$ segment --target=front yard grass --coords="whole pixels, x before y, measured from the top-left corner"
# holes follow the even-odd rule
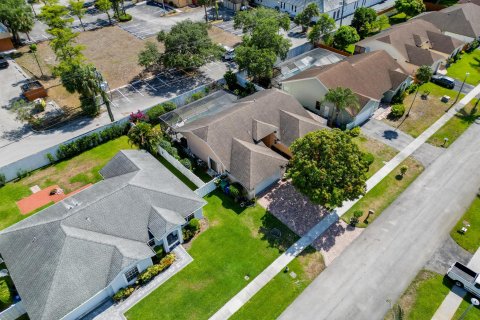
[[[161,318],[168,319],[207,319],[212,315],[237,293],[249,283],[244,277],[249,275],[250,281],[254,278],[298,238],[283,224],[259,205],[245,209],[241,208],[230,198],[217,191],[204,198],[209,202],[204,208],[204,214],[208,221],[209,228],[194,239],[188,252],[195,259],[190,264],[164,284],[147,296],[126,313],[127,319],[140,319],[144,320]],[[272,232],[273,228],[281,231],[281,238],[277,239]]]
[[[410,135],[415,138],[417,137],[437,120],[444,115],[446,110],[451,106],[457,94],[456,91],[444,88],[432,83],[427,83],[420,86],[418,94],[408,118],[405,117],[406,114],[413,100],[415,93],[410,94],[405,98],[404,103],[406,110],[405,115],[399,119],[393,120],[387,118],[382,120],[393,127],[398,127],[398,129]],[[451,97],[450,103],[444,103],[440,100],[443,95],[447,95]],[[422,100],[421,95],[424,91],[429,91],[428,100]],[[459,100],[464,96],[461,94]]]
[[[404,312],[406,320],[430,320],[449,292],[452,285],[453,285],[450,280],[442,275],[422,269],[401,297],[397,303],[401,306]],[[393,316],[390,311],[385,318],[387,320],[393,320]]]
[[[480,116],[480,112],[478,109],[474,109],[474,104],[476,101],[474,100],[462,109],[433,135],[429,138],[427,142],[433,145],[441,147],[447,147],[451,145],[459,136],[468,129],[470,125],[476,121]],[[444,138],[448,138],[448,143],[444,146]]]
[[[102,179],[98,172],[117,152],[123,149],[130,149],[133,147],[128,143],[128,138],[124,136],[96,147],[77,156],[71,159],[60,162],[48,167],[34,171],[31,175],[18,181],[7,183],[4,187],[0,188],[0,230],[1,230],[29,216],[21,214],[16,204],[17,201],[27,196],[31,195],[30,187],[36,185],[42,188],[57,184],[67,193],[75,190],[89,183],[95,183]]]
[[[369,223],[371,223],[409,186],[424,169],[420,163],[412,158],[408,158],[400,164],[400,165],[373,188],[341,217],[346,223],[350,223],[350,219],[353,217],[353,213],[358,210],[363,211],[363,216],[359,218],[359,223],[355,226],[360,227],[367,227]],[[400,172],[400,166],[406,165],[408,169],[405,175],[401,179]],[[376,213],[368,217],[368,221],[365,221],[368,215],[368,210],[372,210]]]
[[[477,195],[471,204],[469,208],[451,231],[450,234],[453,239],[463,248],[471,253],[475,253],[480,246],[480,199]],[[464,226],[462,221],[466,221],[472,226],[468,227],[468,231],[464,234],[459,233],[459,230]]]
[[[361,151],[365,153],[371,153],[374,157],[374,162],[370,166],[367,175],[368,179],[375,173],[397,154],[399,152],[394,149],[379,141],[368,137],[364,135],[361,135],[352,139],[358,146]]]
[[[290,271],[286,272],[282,272],[277,275],[238,311],[229,319],[236,320],[252,319],[259,320],[267,320],[276,319],[316,277],[325,268],[321,253],[310,247],[297,257],[288,265]],[[293,279],[290,275],[290,272],[294,272],[297,276]]]
[[[454,316],[453,319],[459,319],[469,306],[471,303],[471,298],[473,297],[471,294],[467,293]],[[464,316],[463,320],[476,320],[480,319],[480,307],[476,306],[472,308],[468,311],[468,313]]]
[[[467,72],[469,72],[469,75],[466,79],[466,83],[476,86],[480,83],[480,50],[478,49],[468,53],[461,54],[461,58],[451,65],[447,70],[447,75],[457,79],[463,81]]]

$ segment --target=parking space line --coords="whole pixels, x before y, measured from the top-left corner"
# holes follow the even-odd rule
[[[167,85],[167,83],[158,77],[160,75],[157,75],[156,78],[161,82],[162,82],[163,85]]]
[[[140,94],[142,96],[144,96],[144,94],[143,94],[136,88],[132,85],[130,84],[131,87],[135,89],[134,90]]]
[[[157,89],[150,85],[148,82],[144,81],[145,85],[151,88],[152,90],[157,91]]]
[[[131,102],[131,101],[127,96],[123,94],[121,90],[117,90],[127,101]]]

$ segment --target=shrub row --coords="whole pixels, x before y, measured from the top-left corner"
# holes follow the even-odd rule
[[[198,219],[194,218],[193,219],[189,221],[189,223],[185,226],[184,227],[182,231],[183,236],[183,240],[186,242],[190,241],[200,229],[200,223]]]
[[[168,253],[165,257],[161,259],[159,263],[149,267],[138,276],[136,281],[134,285],[128,286],[124,288],[119,290],[113,297],[114,301],[120,301],[125,299],[129,297],[139,286],[139,285],[143,285],[149,282],[156,276],[166,269],[171,266],[176,259],[175,253]]]
[[[175,255],[172,253],[168,253],[165,257],[161,259],[159,263],[151,266],[149,267],[138,276],[137,281],[139,284],[144,285],[151,281],[153,278],[172,265],[175,260]]]
[[[166,103],[159,104],[153,107],[146,111],[146,114],[148,118],[148,122],[155,126],[157,124],[161,121],[159,120],[160,116],[164,114],[174,110],[177,107],[175,103],[171,102],[164,102]]]
[[[105,129],[98,133],[93,133],[89,135],[84,136],[72,142],[60,145],[56,153],[57,159],[55,160],[59,161],[71,158],[86,151],[106,142],[117,138],[126,134],[129,125],[128,123],[121,125],[114,125]],[[52,163],[54,159],[47,156]]]

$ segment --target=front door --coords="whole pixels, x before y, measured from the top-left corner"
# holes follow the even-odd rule
[[[178,238],[178,233],[179,232],[175,231],[171,233],[167,236],[167,240],[169,247],[174,244],[174,243],[178,241],[179,237]]]

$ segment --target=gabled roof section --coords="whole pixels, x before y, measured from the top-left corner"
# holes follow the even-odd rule
[[[237,139],[233,139],[232,150],[232,156],[231,173],[242,185],[248,189],[252,189],[266,178],[273,176],[283,166],[287,164],[288,160],[284,158],[270,149],[251,143],[243,141]]]
[[[402,82],[409,77],[406,71],[391,57],[384,51],[381,50],[348,57],[341,62],[324,67],[312,68],[300,73],[293,77],[284,81],[284,83],[303,79],[316,78],[329,89],[333,89],[338,87],[349,88],[360,96],[365,97],[369,97],[376,100],[380,100],[387,91],[394,89]],[[393,70],[396,74],[395,81],[392,81],[391,73]],[[403,80],[399,83],[398,81],[403,78]]]
[[[443,33],[448,32],[473,38],[478,38],[480,35],[480,0],[478,4],[470,3],[459,4],[437,11],[428,12],[416,17],[416,19],[421,19],[431,23],[441,30]]]
[[[107,178],[76,194],[63,200],[0,232],[0,251],[31,320],[43,320],[60,319],[102,290],[124,269],[135,262],[151,257],[154,253],[147,244],[149,240],[148,229],[152,208],[169,223],[178,223],[187,216],[204,206],[205,201],[188,188],[152,156],[144,151],[134,150],[125,150],[120,152],[107,164],[102,172]],[[159,237],[162,231],[156,231]]]
[[[252,119],[252,134],[253,140],[258,141],[262,139],[272,133],[276,132],[279,128],[275,126],[255,119]]]
[[[315,131],[322,129],[326,127],[326,120],[322,118],[323,122],[319,122],[306,117],[301,116],[281,109],[280,118],[280,124],[288,123],[291,125],[283,125],[280,127],[284,128],[281,133],[282,139],[282,144],[289,145],[299,137],[303,137],[305,135],[310,132]]]
[[[149,218],[148,223],[148,227],[151,233],[159,240],[163,237],[168,233],[181,225],[185,224],[185,219],[181,215],[174,211],[170,210],[164,208],[152,207]]]

